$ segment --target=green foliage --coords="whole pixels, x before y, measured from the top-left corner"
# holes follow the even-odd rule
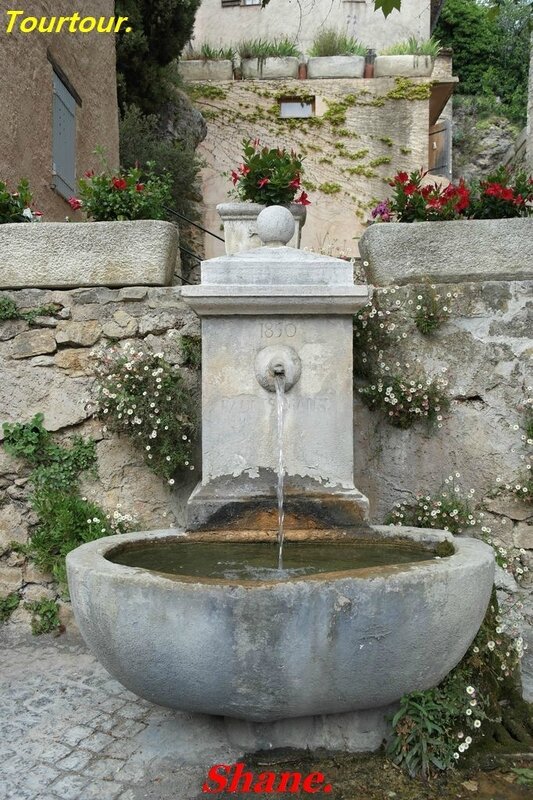
[[[167,219],[166,207],[171,203],[171,177],[166,174],[156,174],[153,163],[148,163],[144,171],[139,167],[131,167],[117,174],[113,174],[105,167],[101,173],[89,172],[79,180],[79,191],[80,199],[72,198],[68,201],[74,209],[82,208],[90,218],[96,221],[132,220],[151,219]]]
[[[191,85],[188,91],[191,98],[195,100],[200,99],[207,99],[224,100],[227,96],[227,92],[220,87],[212,84],[198,83]]]
[[[111,350],[104,354],[98,369],[97,394],[97,413],[106,423],[107,428],[118,433],[125,433],[141,449],[148,466],[173,485],[176,471],[182,469],[193,469],[191,437],[195,429],[195,410],[193,400],[178,368],[166,361],[162,354],[147,354],[130,348],[127,352]]]
[[[0,322],[15,319],[26,320],[29,324],[33,324],[38,317],[43,316],[55,316],[59,310],[59,306],[55,304],[50,304],[31,309],[25,312],[20,311],[15,302],[10,298],[4,295],[0,295]]]
[[[467,211],[469,217],[477,219],[491,219],[521,217],[533,215],[533,209],[530,204],[533,199],[533,178],[523,171],[512,172],[504,166],[498,168],[485,179],[472,185],[470,206]]]
[[[237,195],[242,200],[264,204],[268,206],[275,205],[286,205],[292,202],[308,203],[306,193],[302,192],[298,199],[294,199],[296,194],[301,187],[301,177],[303,157],[293,150],[291,152],[278,148],[261,147],[258,138],[252,142],[245,139],[243,143],[243,161],[238,170],[232,170],[231,177]]]
[[[369,166],[372,167],[376,167],[387,164],[391,164],[392,158],[388,156],[379,156],[369,162]]]
[[[441,49],[440,42],[433,37],[426,40],[418,40],[415,36],[411,36],[406,40],[395,44],[381,51],[382,55],[412,55],[436,57]]]
[[[82,472],[95,472],[96,464],[95,440],[73,437],[69,448],[57,444],[49,431],[44,428],[44,416],[38,413],[29,423],[4,423],[4,447],[7,453],[25,460],[32,468],[30,479],[33,486],[31,504],[38,517],[38,524],[28,543],[24,545],[13,542],[12,549],[31,557],[39,568],[46,572],[50,572],[59,583],[62,591],[66,591],[65,555],[73,549],[85,542],[123,531],[126,518],[116,512],[112,519],[106,515],[98,505],[79,496],[79,479]]]
[[[364,56],[366,52],[366,47],[354,38],[348,35],[344,31],[339,31],[334,28],[322,28],[316,35],[308,55],[313,57],[317,57],[351,55],[360,55]]]
[[[201,338],[197,336],[182,335],[181,340],[181,344],[184,361],[184,365],[193,369],[201,369]]]
[[[402,0],[374,0],[374,10],[381,10],[384,16],[387,18],[392,11],[401,9],[401,4]]]
[[[354,376],[368,378],[376,369],[378,359],[381,351],[391,344],[391,335],[390,325],[388,321],[389,311],[380,309],[377,293],[371,301],[354,316],[353,325],[354,344],[353,363]]]
[[[25,179],[21,179],[15,191],[11,192],[8,188],[6,183],[0,180],[0,224],[9,223],[21,223],[34,221],[38,215],[31,211],[32,201],[32,194],[29,188],[29,182]]]
[[[387,374],[371,379],[376,382],[360,388],[359,393],[363,402],[372,410],[382,411],[389,423],[398,428],[407,429],[420,420],[426,420],[429,424],[441,419],[440,412],[449,409],[450,401],[445,390],[445,383],[439,378],[427,378],[420,370],[416,375]]]
[[[333,182],[324,182],[318,186],[318,190],[323,193],[329,195],[336,194],[340,192],[342,187],[338,184]]]
[[[503,632],[496,596],[494,592],[484,621],[474,641],[460,663],[436,688],[403,696],[400,702],[400,708],[392,720],[393,734],[388,746],[388,753],[395,763],[407,770],[412,777],[419,775],[427,779],[438,771],[451,769],[470,748],[476,746],[496,728],[501,731],[506,715],[516,731],[518,727],[505,707],[510,707],[527,720],[527,706],[521,698],[519,688],[519,661],[523,653],[522,638],[513,638]],[[531,738],[524,727],[525,738]]]
[[[300,53],[298,45],[286,36],[281,38],[272,40],[267,40],[259,38],[241,41],[237,47],[238,55],[243,59],[255,59],[263,60],[268,57],[298,57]]]
[[[10,298],[4,295],[0,295],[0,321],[5,321],[19,318],[19,311],[16,303]]]
[[[11,615],[18,607],[20,603],[20,598],[16,591],[0,598],[0,623],[4,623],[8,621]]]
[[[441,13],[435,32],[442,45],[453,49],[454,69],[460,80],[456,91],[462,94],[490,99],[492,108],[522,126],[526,119],[530,32],[531,0],[504,0],[498,3],[498,13],[494,13],[491,5],[479,3],[474,0],[446,0]]]
[[[117,81],[120,107],[123,113],[128,106],[134,104],[145,114],[158,113],[162,105],[172,97],[172,88],[166,68],[177,58],[192,34],[195,14],[201,0],[118,0],[115,4],[115,14],[129,17],[130,34],[123,28],[116,37],[117,65]]]
[[[517,775],[516,783],[520,785],[529,786],[533,787],[533,769],[529,768],[512,768],[512,772]]]
[[[181,60],[232,60],[234,56],[234,46],[220,47],[216,47],[206,42],[202,44],[199,48],[191,48],[186,50],[181,56]]]
[[[397,77],[395,80],[395,87],[386,94],[385,99],[402,100],[429,100],[431,93],[431,82],[421,83],[416,83],[405,77]],[[378,105],[381,104],[377,102],[374,104]],[[380,99],[376,97],[376,102]]]
[[[32,612],[32,616],[31,627],[33,635],[40,635],[56,631],[60,632],[62,628],[59,616],[59,606],[55,601],[47,599],[24,604],[25,607]]]
[[[418,330],[424,335],[431,335],[444,323],[451,311],[445,298],[444,301],[432,286],[425,286],[419,290],[415,310],[415,323]]]
[[[429,528],[448,531],[454,535],[462,533],[470,526],[476,525],[476,520],[472,512],[469,496],[461,494],[459,487],[455,485],[453,475],[445,480],[445,486],[434,495],[422,495],[417,497],[414,502],[398,502],[387,516],[384,524]]]

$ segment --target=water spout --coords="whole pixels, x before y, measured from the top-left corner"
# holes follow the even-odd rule
[[[284,478],[285,474],[284,455],[284,422],[285,400],[285,372],[282,366],[280,371],[273,369],[274,375],[277,405],[277,428],[278,450],[278,471],[277,492],[278,514],[278,569],[283,570],[283,556],[284,522],[285,515],[284,506]]]

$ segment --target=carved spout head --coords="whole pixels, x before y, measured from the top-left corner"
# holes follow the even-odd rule
[[[256,377],[261,386],[268,391],[272,392],[276,391],[276,381],[283,377],[284,389],[288,392],[299,380],[301,373],[301,361],[297,353],[292,347],[284,345],[272,345],[258,351],[255,361],[255,371]]]

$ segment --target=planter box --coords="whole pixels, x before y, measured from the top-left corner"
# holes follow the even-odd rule
[[[374,64],[374,77],[426,77],[430,76],[433,70],[434,59],[430,56],[402,55],[383,55],[376,57]]]
[[[179,62],[179,72],[184,81],[188,82],[197,81],[229,81],[233,80],[233,66],[231,60],[183,60]]]
[[[365,60],[364,56],[332,56],[328,57],[310,57],[308,61],[308,79],[323,78],[362,78],[364,73]]]
[[[262,243],[256,232],[256,221],[259,214],[266,206],[255,203],[234,202],[217,205],[217,210],[223,222],[226,254],[231,255],[236,253],[261,247]],[[294,236],[288,243],[289,247],[300,248],[301,229],[305,223],[306,217],[306,207],[299,204],[291,204],[290,209],[296,224]]]
[[[376,285],[417,283],[427,280],[436,283],[450,283],[478,281],[533,280],[533,218],[527,219],[509,219],[405,223],[374,223],[365,231],[360,241],[359,248],[363,260],[368,262],[366,269],[369,280]]]
[[[114,287],[147,285],[158,286],[170,285],[174,271],[179,264],[178,233],[175,225],[164,221],[142,221],[65,223],[21,223],[0,225],[0,289],[27,288],[68,288],[90,286],[103,286]]]
[[[270,57],[263,59],[255,58],[242,60],[242,70],[243,78],[248,79],[263,79],[294,78],[298,78],[298,71],[299,59],[295,57]]]

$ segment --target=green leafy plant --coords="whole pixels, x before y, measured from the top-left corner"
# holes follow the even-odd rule
[[[83,472],[96,472],[96,452],[94,440],[73,436],[69,447],[57,444],[49,431],[44,428],[44,415],[38,414],[28,423],[4,423],[4,449],[11,455],[24,459],[33,468],[29,478],[33,487],[31,505],[38,518],[38,523],[27,544],[11,543],[12,549],[30,557],[41,570],[51,573],[66,594],[65,556],[82,543],[127,530],[125,523],[133,521],[133,517],[114,512],[113,517],[106,515],[100,506],[79,495],[79,478]]]
[[[37,318],[43,316],[54,316],[60,311],[60,306],[56,304],[49,304],[32,309],[25,312],[20,311],[15,301],[4,295],[0,295],[0,322],[15,319],[21,319],[26,321],[31,324],[35,323]]]
[[[407,429],[418,421],[425,420],[430,423],[443,419],[440,413],[449,409],[450,401],[445,390],[446,382],[439,378],[428,378],[419,371],[414,376],[405,376],[398,374],[384,374],[370,379],[374,382],[358,389],[362,401],[371,409],[382,412],[390,424],[398,428]]]
[[[14,300],[4,295],[0,295],[0,321],[4,321],[11,320],[19,318],[19,310],[17,305]]]
[[[220,47],[214,46],[207,42],[205,42],[198,47],[186,49],[180,56],[181,60],[232,60],[234,56],[234,46]]]
[[[428,56],[434,58],[439,54],[441,47],[439,41],[433,37],[426,40],[418,40],[415,36],[411,36],[406,40],[395,44],[381,51],[382,55],[405,55]]]
[[[415,307],[415,323],[418,330],[424,335],[430,335],[436,331],[444,322],[451,312],[449,305],[449,300],[443,299],[432,286],[425,286],[419,290],[417,297],[417,303]]]
[[[460,663],[436,688],[421,692],[414,692],[401,698],[399,709],[392,720],[393,734],[388,746],[388,753],[394,762],[407,770],[412,777],[419,775],[427,779],[438,771],[447,770],[454,766],[469,749],[496,732],[496,739],[513,741],[505,729],[506,725],[529,744],[533,728],[519,721],[521,716],[526,721],[529,714],[518,687],[519,675],[518,667],[524,648],[522,637],[504,634],[495,591],[484,621],[474,641]],[[514,746],[523,747],[522,742],[514,740]]]
[[[278,39],[268,40],[259,38],[240,41],[237,47],[238,53],[241,59],[255,59],[263,60],[269,57],[299,57],[299,49],[297,43],[286,37],[282,37]]]
[[[313,41],[309,54],[310,56],[315,57],[351,55],[359,55],[364,56],[366,53],[366,47],[354,38],[348,35],[344,31],[339,31],[334,28],[326,28],[318,32]]]
[[[185,335],[181,337],[181,346],[184,359],[184,365],[193,369],[200,369],[201,365],[201,337]]]
[[[93,170],[85,173],[85,177],[79,180],[79,198],[71,197],[68,202],[73,210],[83,209],[93,221],[133,220],[148,219],[164,219],[168,216],[166,209],[171,201],[171,178],[168,174],[156,175],[154,163],[148,163],[144,171],[139,167],[131,167],[115,174],[110,172],[103,158],[104,170],[98,174]]]
[[[41,212],[33,210],[33,197],[29,187],[29,182],[25,179],[21,179],[15,191],[10,191],[6,183],[0,180],[0,224],[11,223],[19,223],[39,221],[42,215]]]
[[[40,635],[56,631],[60,633],[63,629],[59,615],[59,606],[54,600],[46,599],[27,603],[26,602],[25,607],[32,612],[31,628],[33,635]]]
[[[12,614],[18,607],[20,603],[20,598],[17,592],[13,592],[0,598],[0,624],[8,621]]]
[[[166,361],[162,353],[148,354],[131,348],[125,352],[111,348],[102,354],[97,372],[98,376],[96,390],[98,416],[106,422],[106,428],[112,431],[125,434],[140,448],[148,465],[171,485],[175,484],[174,475],[180,469],[194,469],[191,438],[195,430],[195,415],[194,402],[178,368]]]
[[[429,494],[417,496],[414,502],[403,501],[397,503],[385,519],[385,524],[429,528],[448,531],[455,535],[463,532],[478,522],[472,511],[470,503],[470,496],[462,494],[455,482],[455,477],[459,477],[458,473],[457,476],[449,476],[441,490],[433,495]]]
[[[294,202],[307,206],[310,202],[305,191],[301,191],[302,156],[293,151],[289,152],[280,148],[261,147],[259,138],[252,141],[244,139],[243,144],[243,161],[238,168],[231,172],[231,179],[234,186],[234,191],[241,200],[259,203],[266,205],[287,205]],[[299,190],[301,195],[295,197]]]

